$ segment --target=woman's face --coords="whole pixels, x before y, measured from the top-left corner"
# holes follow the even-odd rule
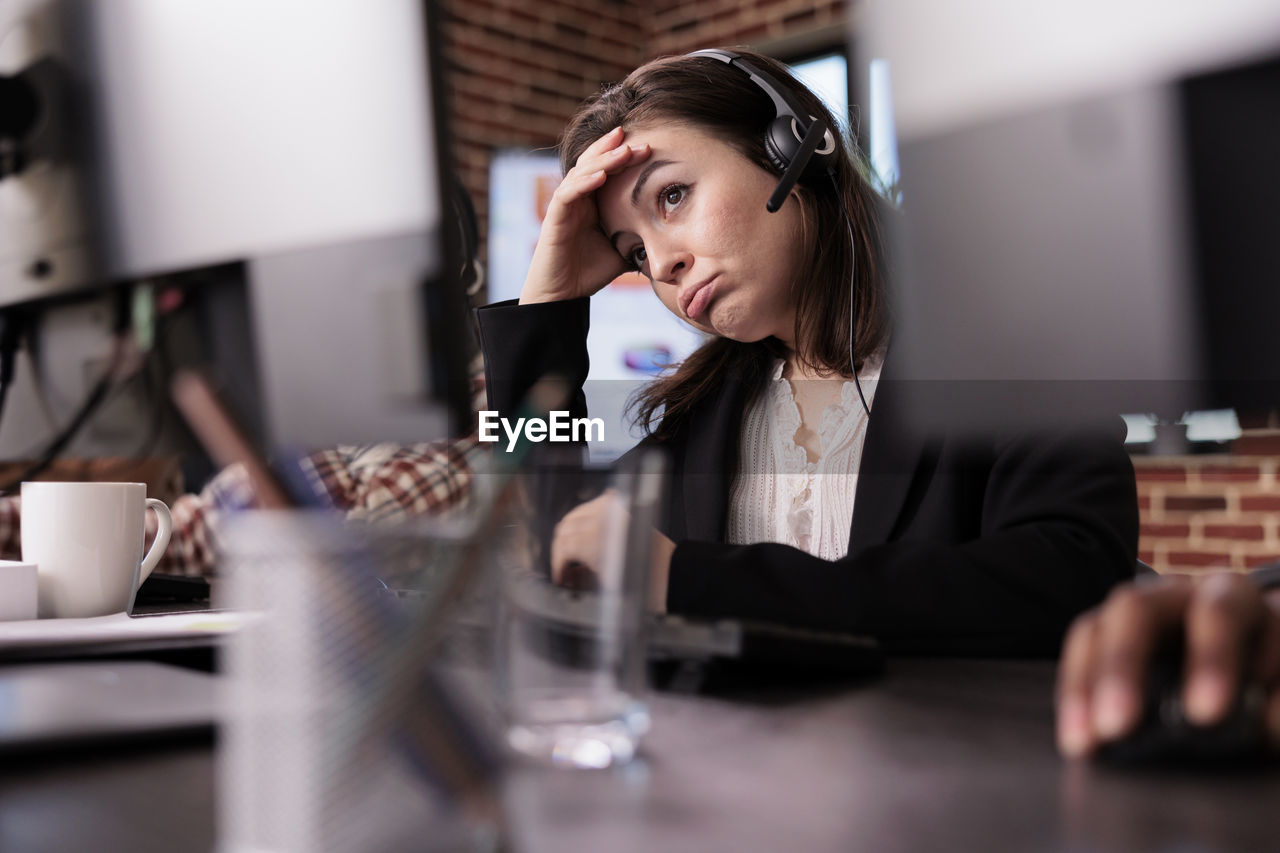
[[[747,343],[773,335],[790,344],[794,335],[795,303],[792,286],[800,250],[800,211],[793,195],[776,214],[767,212],[764,205],[777,183],[777,178],[749,161],[736,150],[711,135],[685,125],[665,124],[628,128],[622,144],[650,147],[649,157],[608,178],[596,195],[602,227],[619,254],[648,277],[655,292],[669,310],[704,331]]]

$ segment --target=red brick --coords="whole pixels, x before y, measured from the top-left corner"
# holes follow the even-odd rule
[[[1231,558],[1229,554],[1221,552],[1171,551],[1167,556],[1167,561],[1170,566],[1181,567],[1229,567],[1231,563]]]
[[[1204,535],[1209,538],[1255,541],[1262,541],[1265,537],[1265,530],[1261,524],[1207,524],[1204,528]]]
[[[1280,495],[1263,495],[1259,496],[1249,496],[1241,497],[1240,504],[1242,512],[1280,512]]]
[[[784,16],[782,20],[783,24],[787,26],[798,26],[811,24],[816,18],[817,14],[816,10],[810,7],[797,10]]]
[[[1252,434],[1246,433],[1231,443],[1231,454],[1238,455],[1280,456],[1280,434],[1269,432],[1268,433]]]
[[[1140,511],[1147,511],[1151,509],[1152,501],[1150,495],[1142,495],[1138,497],[1138,507]]]
[[[659,0],[653,3],[633,3],[614,0],[445,0],[441,5],[447,64],[453,96],[455,144],[460,175],[476,203],[484,224],[484,201],[488,188],[487,167],[463,155],[467,151],[490,152],[495,146],[534,147],[554,145],[567,119],[584,97],[598,91],[602,83],[619,80],[645,59],[664,53],[681,53],[697,47],[758,42],[800,34],[846,14],[846,0],[700,0]]]
[[[1151,467],[1140,465],[1134,467],[1138,483],[1149,482],[1185,482],[1187,478],[1186,469],[1171,467]]]
[[[1194,512],[1217,511],[1225,510],[1227,506],[1226,497],[1219,495],[1182,495],[1180,496],[1165,496],[1164,501],[1164,508],[1166,512]]]
[[[1261,468],[1249,466],[1244,467],[1224,466],[1207,466],[1199,470],[1200,477],[1203,482],[1257,482],[1261,476]]]
[[[1153,565],[1155,561],[1155,552],[1152,550],[1139,550],[1138,555],[1138,559],[1149,565]]]
[[[1190,536],[1190,525],[1185,523],[1164,524],[1158,523],[1143,523],[1140,527],[1140,536],[1148,537],[1186,538]]]
[[[1280,561],[1280,554],[1267,555],[1245,556],[1245,568],[1252,569],[1271,564]]]
[[[1277,422],[1277,415],[1275,410],[1238,410],[1236,414],[1239,425],[1246,434],[1253,429],[1261,429],[1275,426]]]

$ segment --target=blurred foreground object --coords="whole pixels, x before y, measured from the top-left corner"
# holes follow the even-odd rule
[[[1188,409],[1266,406],[1280,400],[1280,340],[1270,327],[1280,312],[1280,247],[1273,235],[1280,188],[1280,6],[1248,0],[1178,8],[1148,0],[1117,5],[1099,0],[1054,7],[997,0],[967,0],[938,9],[924,0],[872,3],[860,45],[867,57],[888,60],[899,141],[904,218],[895,233],[899,330],[893,343],[919,400],[919,421],[984,430],[1006,426],[1056,426],[1105,414],[1140,411],[1176,418]]]
[[[372,441],[414,442],[459,434],[466,421],[466,320],[455,229],[443,177],[450,174],[443,78],[434,3],[405,0],[379,3],[234,0],[178,5],[160,0],[2,0],[0,9],[0,246],[0,308],[40,303],[200,269],[245,293],[245,316],[223,319],[199,334],[247,339],[231,370],[236,385],[255,387],[265,446],[311,448]]]
[[[348,525],[332,511],[242,512],[231,518],[227,537],[227,596],[220,604],[260,616],[228,640],[226,651],[227,693],[219,753],[220,850],[237,851],[455,850],[492,848],[502,831],[496,788],[502,753],[482,711],[438,667],[438,656],[427,646],[412,645],[412,617],[450,582],[450,550],[460,542],[412,531]],[[417,590],[421,603],[404,603],[381,579],[393,575]]]

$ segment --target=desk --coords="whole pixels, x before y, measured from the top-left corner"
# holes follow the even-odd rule
[[[521,768],[511,775],[507,799],[520,851],[816,851],[1099,850],[1276,850],[1280,828],[1274,816],[1280,797],[1280,770],[1218,777],[1130,773],[1062,762],[1053,750],[1051,698],[1054,668],[1051,662],[895,660],[885,678],[856,688],[756,692],[755,701],[660,693],[653,698],[654,729],[645,741],[644,760],[618,772],[592,773]],[[188,749],[46,766],[0,769],[0,850],[210,850],[214,825],[212,754],[208,750]]]

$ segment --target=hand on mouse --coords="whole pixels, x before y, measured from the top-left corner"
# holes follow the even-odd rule
[[[579,505],[564,516],[554,529],[550,551],[552,579],[558,585],[581,589],[598,589],[604,543],[609,535],[622,535],[628,524],[625,507],[616,491],[610,489],[594,499]],[[654,612],[665,612],[670,562],[675,549],[674,542],[655,529],[652,534],[648,605]]]
[[[1272,746],[1280,745],[1280,590],[1262,591],[1244,576],[1225,572],[1197,578],[1166,577],[1147,583],[1131,583],[1120,586],[1098,607],[1078,617],[1067,634],[1059,666],[1057,690],[1057,739],[1060,752],[1069,757],[1088,755],[1101,744],[1125,736],[1139,723],[1143,710],[1145,680],[1154,655],[1162,643],[1182,633],[1186,646],[1182,697],[1187,717],[1196,724],[1213,725],[1228,713],[1245,679],[1257,682],[1267,690],[1267,727]]]

